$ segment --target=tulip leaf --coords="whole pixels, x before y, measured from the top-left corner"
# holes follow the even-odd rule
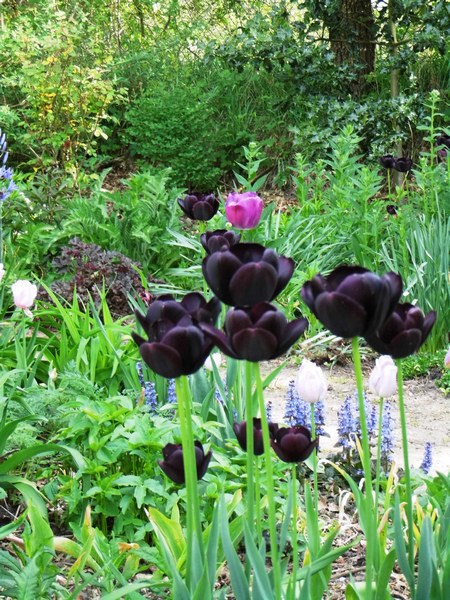
[[[236,600],[250,600],[249,585],[241,563],[231,540],[228,522],[228,518],[225,500],[223,494],[220,501],[221,540],[222,538],[222,544],[228,565],[232,587]]]
[[[433,570],[433,556],[434,552],[432,532],[432,527],[430,518],[427,514],[422,523],[419,551],[418,568],[418,574],[416,594],[417,598],[429,598],[431,589]]]
[[[406,551],[406,547],[403,535],[403,525],[400,513],[400,502],[398,493],[396,491],[394,505],[394,541],[397,554],[397,558],[400,568],[404,575],[408,583],[409,587],[413,590],[415,586],[414,580],[414,576],[409,563]]]
[[[272,600],[273,596],[273,587],[268,576],[264,559],[259,552],[254,541],[252,532],[250,531],[247,523],[244,523],[244,531],[246,554],[247,559],[253,569],[254,577],[255,592],[254,597],[263,600]],[[257,585],[258,590],[255,589]]]
[[[396,551],[393,547],[385,557],[381,565],[381,567],[376,577],[376,589],[375,600],[387,600],[390,596],[388,589],[389,580],[393,569],[396,557]]]

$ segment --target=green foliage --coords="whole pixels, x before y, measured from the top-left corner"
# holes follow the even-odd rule
[[[153,87],[134,101],[127,113],[128,125],[124,142],[130,143],[130,149],[134,154],[159,167],[171,166],[175,181],[193,191],[211,191],[217,186],[220,174],[215,158],[214,150],[216,142],[214,132],[210,125],[213,118],[212,110],[201,88],[187,85],[170,89],[160,86]]]

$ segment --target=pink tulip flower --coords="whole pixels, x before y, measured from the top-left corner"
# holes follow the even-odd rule
[[[225,210],[227,219],[232,225],[238,229],[252,229],[257,226],[261,218],[263,207],[263,200],[254,192],[246,192],[244,193],[230,193],[227,198]]]

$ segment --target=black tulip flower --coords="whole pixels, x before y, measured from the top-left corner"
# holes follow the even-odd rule
[[[200,236],[201,243],[208,255],[222,250],[226,250],[240,242],[240,235],[231,230],[223,230],[207,231]]]
[[[209,286],[216,296],[226,304],[233,306],[252,306],[260,302],[272,301],[284,288],[292,276],[294,268],[294,263],[292,259],[277,255],[272,249],[268,249],[259,244],[251,243],[238,243],[227,250],[216,252],[205,257],[202,264],[203,275]]]
[[[357,266],[339,266],[326,277],[318,274],[304,284],[301,293],[303,299],[314,314],[333,334],[345,338],[368,335],[376,331],[392,311],[402,294],[402,281],[399,275],[392,272],[379,276],[364,268]]]
[[[397,214],[397,209],[395,205],[390,204],[386,206],[386,211],[391,215],[396,216]]]
[[[208,324],[201,324],[202,328],[223,353],[233,358],[256,362],[277,358],[286,352],[298,339],[306,329],[308,322],[304,317],[288,322],[284,314],[271,304],[263,302],[249,308],[237,308],[229,310],[226,316],[224,328],[225,333]]]
[[[200,293],[187,293],[181,302],[176,302],[171,295],[160,296],[151,304],[145,316],[136,311],[136,316],[148,337],[148,341],[133,332],[133,338],[139,347],[142,358],[154,372],[167,378],[175,378],[181,375],[188,375],[194,373],[202,366],[214,345],[210,338],[206,336],[200,327],[201,323],[215,324],[222,306],[216,297],[207,302]]]
[[[254,453],[254,455],[262,455],[264,451],[262,430],[261,427],[261,418],[253,418]],[[240,446],[245,452],[247,448],[246,421],[233,424],[233,429]],[[278,425],[274,423],[269,423],[269,433],[272,440],[274,438],[278,429]]]
[[[390,169],[395,168],[395,159],[392,154],[388,154],[381,157],[380,157],[379,161],[382,167],[386,169]]]
[[[185,214],[192,220],[207,221],[211,219],[217,212],[219,207],[219,200],[212,194],[204,195],[206,194],[191,194],[187,195],[183,198],[178,198],[177,200],[180,207]]]
[[[400,157],[395,160],[395,164],[394,167],[397,171],[405,173],[409,172],[412,169],[413,163],[412,159],[404,157]]]
[[[294,463],[306,460],[318,446],[319,438],[311,440],[311,433],[305,426],[295,426],[287,428],[279,428],[271,442],[272,447],[277,455],[283,462]]]
[[[397,305],[392,313],[381,326],[378,331],[371,334],[365,337],[368,344],[375,350],[385,355],[390,355],[394,358],[403,358],[415,353],[426,340],[436,320],[436,311],[431,311],[425,316],[421,309],[408,303]]]
[[[184,484],[185,480],[185,476],[183,458],[183,452],[181,444],[173,444],[169,443],[162,449],[164,460],[157,462],[166,475],[174,482],[178,484]],[[211,451],[205,455],[203,447],[199,441],[194,441],[197,472],[197,479],[200,480],[205,474],[212,455]]]
[[[436,137],[436,146],[444,146],[450,149],[450,136],[444,133]]]

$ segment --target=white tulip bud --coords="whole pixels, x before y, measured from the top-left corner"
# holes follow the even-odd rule
[[[295,385],[297,393],[302,400],[308,403],[315,403],[324,399],[327,391],[327,380],[321,368],[314,363],[306,359],[304,359],[297,373]]]
[[[32,315],[29,309],[30,309],[34,302],[37,294],[37,286],[29,281],[27,280],[17,280],[11,287],[14,303],[17,308],[23,309],[26,315],[31,317]]]
[[[383,355],[376,360],[375,366],[370,375],[369,380],[369,388],[380,397],[387,398],[393,395],[397,392],[397,368],[391,356]]]

